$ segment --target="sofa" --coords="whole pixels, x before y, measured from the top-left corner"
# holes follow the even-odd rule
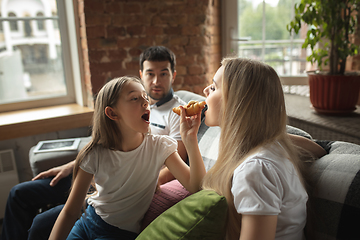
[[[311,135],[300,129],[288,125],[287,132],[303,136],[315,141],[329,153],[312,163],[310,172],[312,187],[309,196],[309,202],[307,224],[305,231],[307,239],[325,240],[342,239],[346,240],[355,239],[360,239],[360,146],[349,142],[319,140],[313,139]],[[161,236],[161,230],[170,229],[163,224],[174,224],[165,217],[167,212],[180,218],[183,210],[180,205],[192,197],[176,180],[162,186],[160,192],[156,193],[149,209],[144,218],[143,227],[146,236],[151,232],[156,235],[158,239],[170,239]],[[207,170],[212,167],[217,158],[220,129],[216,127],[207,127],[202,120],[198,134],[198,142],[205,166]],[[78,151],[68,151],[41,153],[34,153],[34,145],[29,154],[31,167],[34,175],[51,167],[61,165],[74,159]],[[204,227],[210,229],[224,222],[224,214],[218,211],[205,225],[203,215],[201,220]],[[204,100],[203,96],[182,90],[174,93],[186,102],[190,100]],[[184,228],[181,239],[212,239],[206,236],[203,230],[199,235],[190,235],[200,237],[189,237],[189,230]],[[192,201],[192,208],[201,207],[203,203],[197,199],[198,203]],[[89,141],[89,138],[82,138],[78,150]],[[156,239],[147,237],[138,237],[141,239]],[[192,224],[191,229],[196,229]],[[193,208],[191,212],[197,212]],[[224,199],[219,198],[222,203]],[[155,221],[159,222],[157,227]],[[187,233],[188,237],[184,237]]]

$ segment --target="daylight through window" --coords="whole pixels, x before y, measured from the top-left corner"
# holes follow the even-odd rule
[[[69,95],[69,87],[65,78],[66,74],[63,60],[64,54],[64,48],[61,40],[63,36],[64,32],[58,27],[60,18],[65,16],[64,12],[59,12],[56,0],[0,0],[1,13],[0,20],[1,27],[0,36],[0,104],[10,104],[14,103],[44,100],[51,98],[65,97]]]

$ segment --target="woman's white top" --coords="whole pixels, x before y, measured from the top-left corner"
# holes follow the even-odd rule
[[[177,141],[167,136],[153,135],[145,135],[143,142],[136,149],[126,152],[106,149],[100,146],[96,146],[84,159],[80,168],[89,173],[94,174],[94,178],[98,192],[88,199],[88,203],[94,207],[97,214],[107,223],[125,230],[139,233],[140,229],[140,223],[152,200],[156,188],[159,172],[165,161],[169,156],[177,150]]]
[[[306,223],[306,204],[308,197],[307,193],[300,181],[293,164],[289,161],[287,153],[279,143],[277,142],[262,148],[258,152],[250,156],[234,170],[232,188],[231,190],[234,197],[234,203],[238,213],[246,215],[278,215],[277,219],[276,240],[300,240],[304,239],[304,235],[303,230]]]

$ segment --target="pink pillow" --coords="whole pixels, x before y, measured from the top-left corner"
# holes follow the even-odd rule
[[[144,217],[142,221],[142,224],[141,231],[157,217],[166,210],[181,200],[192,194],[186,190],[181,184],[178,180],[174,180],[160,186],[160,190],[155,193],[152,201],[149,208]]]

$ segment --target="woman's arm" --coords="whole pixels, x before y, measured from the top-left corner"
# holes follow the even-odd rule
[[[82,207],[91,182],[93,177],[93,175],[86,172],[81,169],[80,168],[76,177],[71,191],[68,199],[65,205],[57,219],[51,233],[49,238],[50,240],[59,239],[66,239],[78,217],[79,217],[81,211],[81,207]]]
[[[328,153],[321,147],[321,146],[309,139],[308,138],[297,135],[292,134],[288,134],[293,144],[303,149],[307,152],[311,154],[313,156],[317,158],[319,158],[323,156]]]
[[[275,239],[277,220],[277,215],[242,215],[241,222],[240,240],[273,240]]]

